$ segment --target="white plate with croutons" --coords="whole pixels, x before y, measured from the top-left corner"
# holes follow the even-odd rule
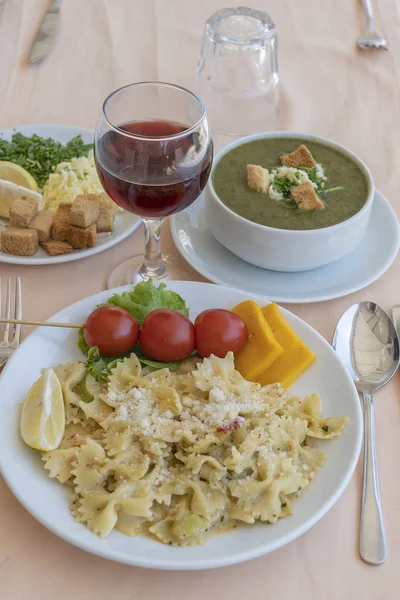
[[[83,259],[108,249],[125,239],[140,225],[140,219],[135,215],[117,208],[104,193],[97,175],[92,151],[89,147],[93,142],[93,130],[62,125],[30,125],[0,131],[0,161],[14,162],[25,168],[36,181],[39,189],[27,193],[27,197],[21,200],[25,189],[11,184],[0,186],[0,262],[13,264],[40,265],[60,263]],[[69,222],[69,214],[73,210],[76,218]],[[35,198],[42,194],[42,200]]]

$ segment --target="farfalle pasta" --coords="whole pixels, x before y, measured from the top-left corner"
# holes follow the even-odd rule
[[[317,393],[303,398],[291,397],[279,384],[264,386],[246,381],[235,368],[232,353],[225,358],[193,359],[174,372],[164,369],[153,372],[143,371],[138,358],[133,354],[117,365],[91,402],[83,403],[79,389],[85,374],[85,366],[79,363],[65,365],[55,368],[62,385],[66,410],[66,427],[63,441],[58,449],[42,455],[50,477],[54,477],[71,489],[71,511],[75,519],[104,538],[115,529],[127,535],[148,534],[164,543],[184,546],[203,543],[211,530],[256,521],[272,523],[293,513],[292,501],[312,480],[325,461],[325,455],[307,443],[308,438],[329,439],[341,434],[347,418],[321,418],[321,401]]]

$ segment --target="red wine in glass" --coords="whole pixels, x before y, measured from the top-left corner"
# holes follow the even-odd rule
[[[199,143],[197,132],[179,137],[180,133],[187,131],[189,127],[177,122],[162,120],[149,120],[126,123],[103,134],[96,148],[96,165],[102,185],[109,196],[122,208],[144,218],[157,218],[164,217],[183,210],[198,198],[207,183],[211,167],[213,154],[212,143],[205,147]]]

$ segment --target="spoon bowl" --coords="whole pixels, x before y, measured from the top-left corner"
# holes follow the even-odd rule
[[[370,302],[362,302],[352,306],[343,314],[336,327],[332,342],[333,347],[348,370],[357,388],[363,396],[364,438],[363,461],[363,485],[360,523],[359,544],[360,556],[367,564],[380,565],[386,560],[387,550],[377,471],[375,443],[374,410],[373,393],[392,379],[399,365],[399,339],[395,328],[389,316],[377,304]]]
[[[336,327],[332,342],[333,347],[348,370],[358,390],[362,392],[372,393],[387,383],[394,376],[399,364],[399,341],[396,330],[390,318],[385,311],[376,304],[371,302],[361,302],[352,306],[343,314]]]

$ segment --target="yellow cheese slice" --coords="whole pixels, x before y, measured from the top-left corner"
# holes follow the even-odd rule
[[[243,319],[248,329],[249,339],[244,347],[235,358],[235,367],[242,375],[246,379],[250,381],[254,381],[272,365],[283,352],[283,348],[277,341],[269,325],[266,321],[257,303],[249,300],[241,303],[231,310]]]
[[[285,320],[276,302],[262,308],[262,313],[269,325],[278,343],[283,347],[284,351],[273,364],[268,367],[258,378],[257,380],[261,385],[265,385],[278,382],[285,388],[290,387],[300,376],[316,359],[315,355],[303,342]]]

